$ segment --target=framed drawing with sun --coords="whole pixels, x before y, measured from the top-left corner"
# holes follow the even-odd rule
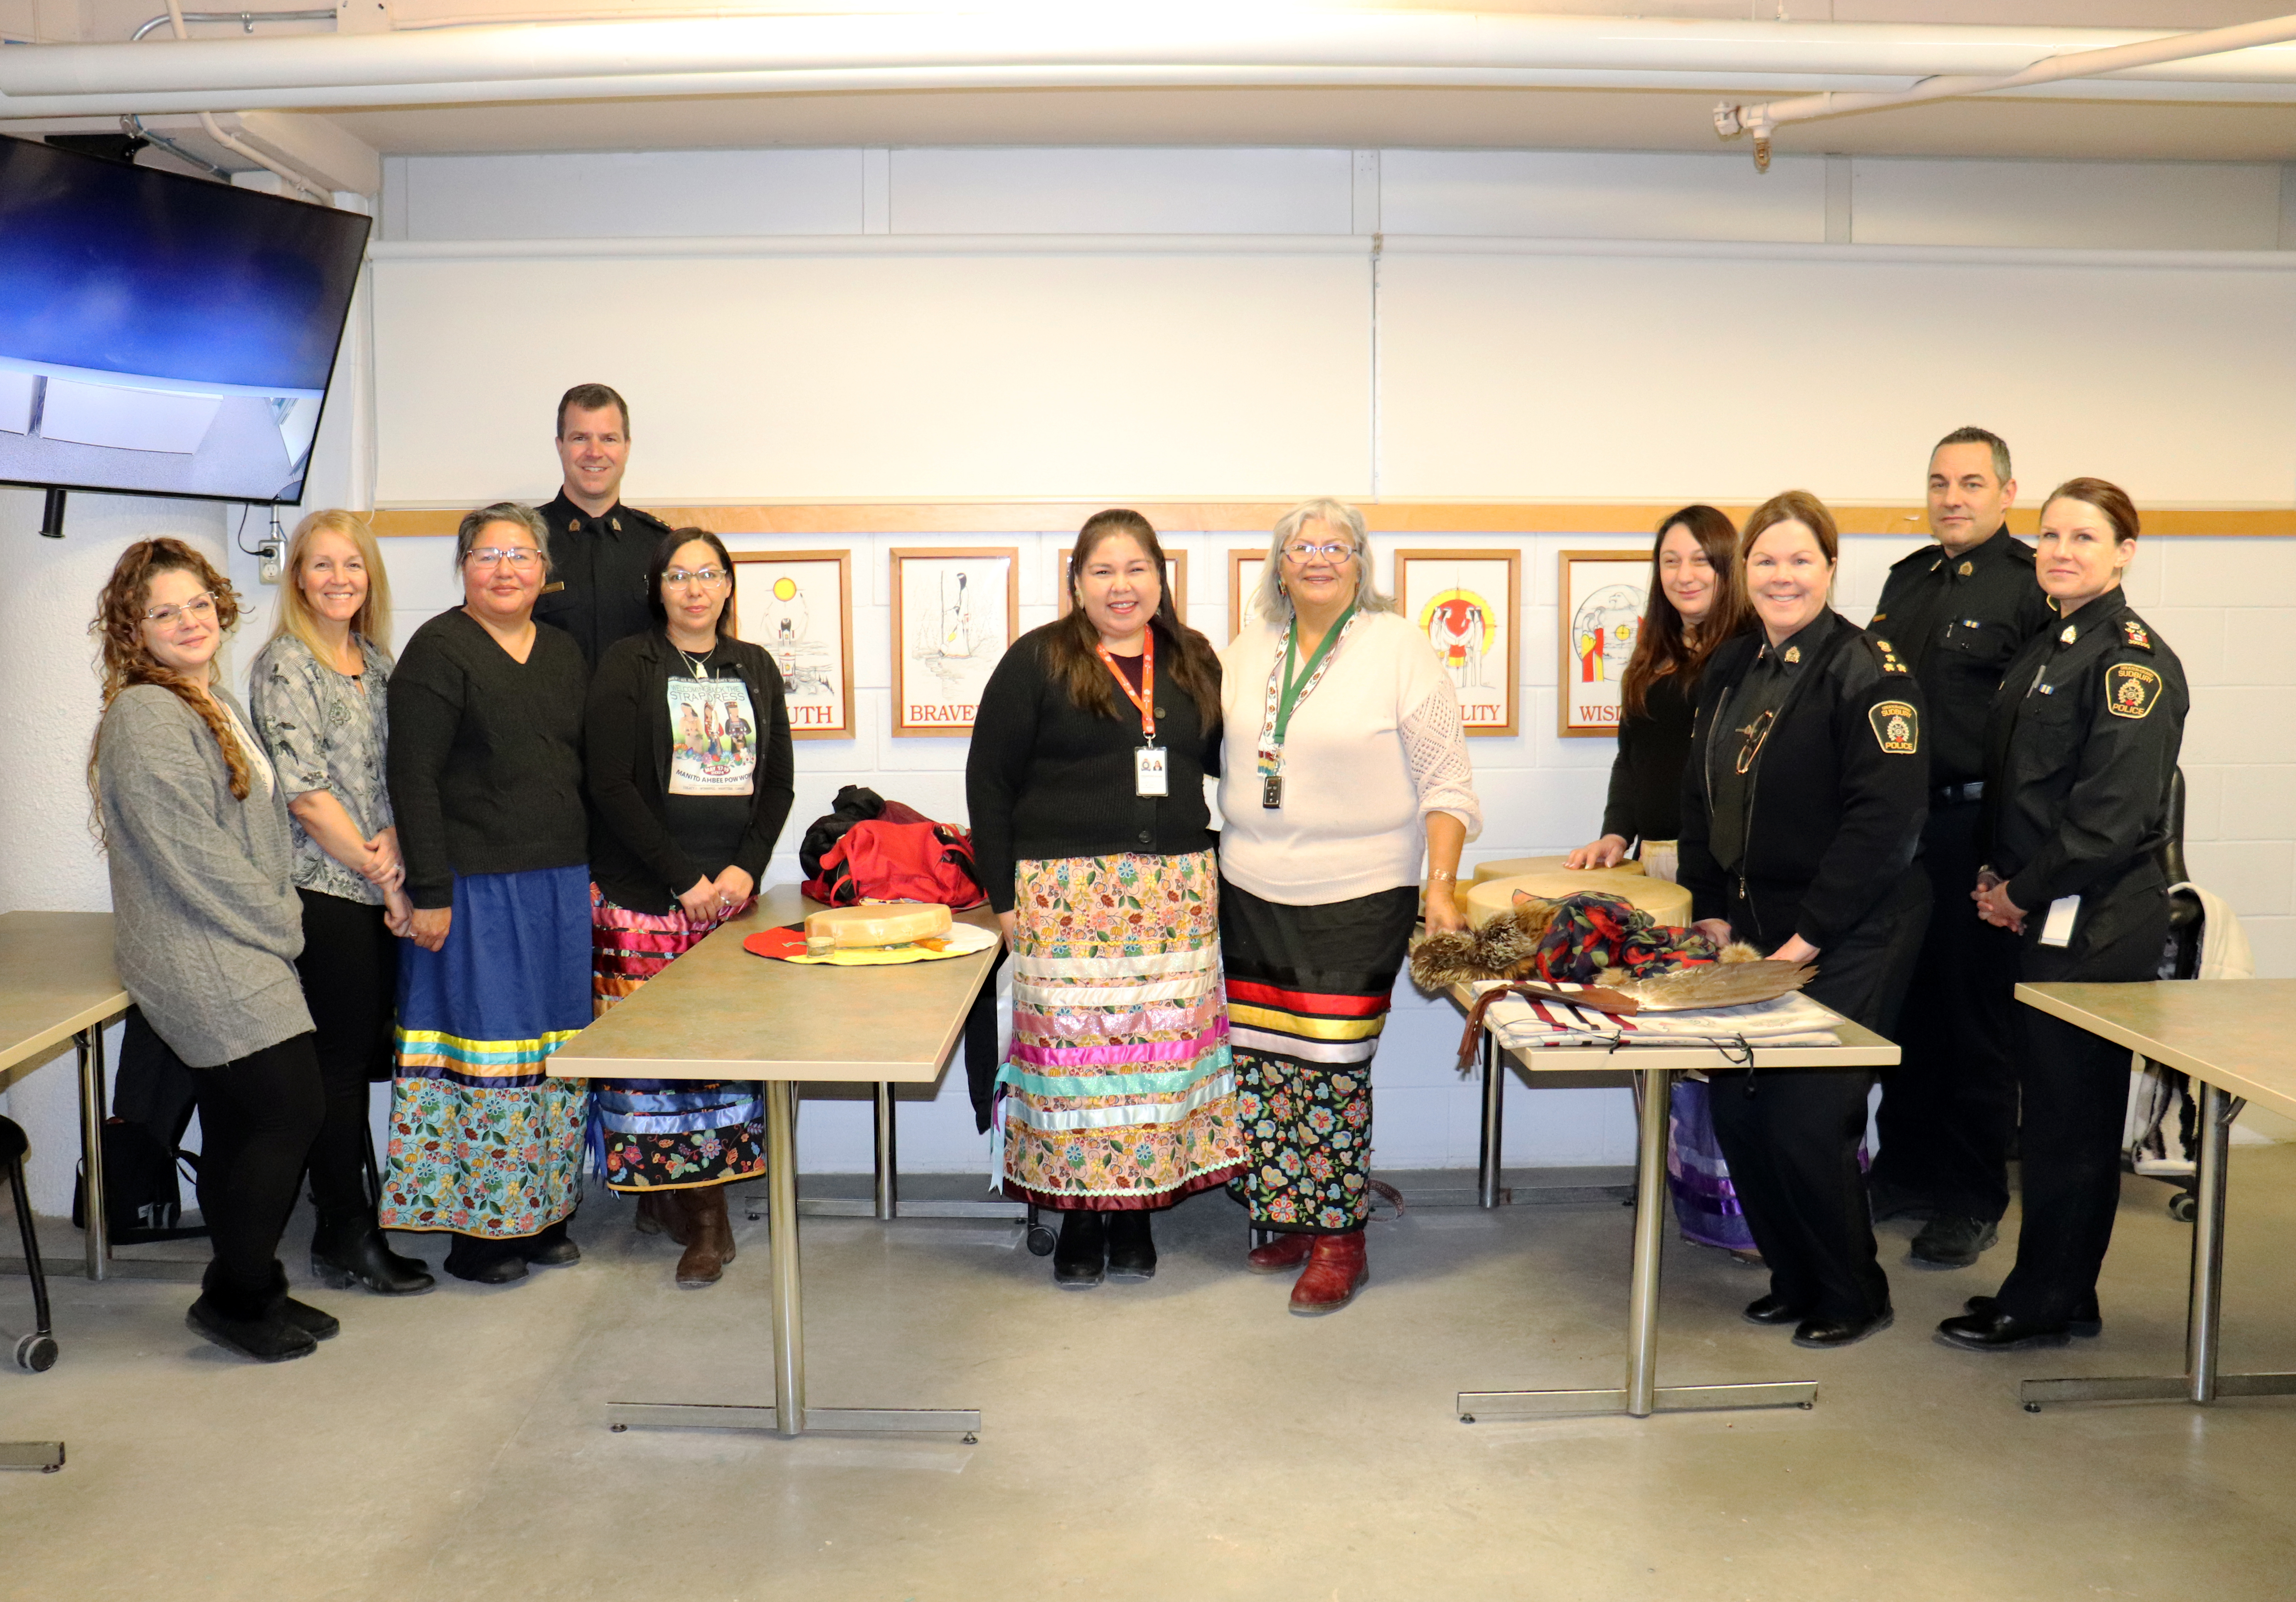
[[[891,553],[892,734],[897,737],[968,735],[989,676],[1017,635],[1019,551],[1006,548],[892,550]]]
[[[1519,732],[1520,665],[1520,554],[1514,551],[1487,549],[1395,551],[1394,559],[1398,608],[1430,642],[1458,691],[1463,723],[1469,736],[1513,736]]]
[[[1165,553],[1166,570],[1165,580],[1177,616],[1184,625],[1187,622],[1187,555],[1185,552],[1168,550]],[[1071,609],[1072,599],[1068,581],[1069,565],[1074,547],[1070,545],[1059,548],[1055,552],[1053,571],[1053,587],[1056,599],[1057,616],[1066,617]]]
[[[1228,553],[1228,637],[1231,642],[1239,635],[1256,610],[1256,595],[1266,564],[1267,549],[1264,545],[1247,549],[1231,549]]]
[[[1558,709],[1559,732],[1563,737],[1615,736],[1621,714],[1621,682],[1640,632],[1652,576],[1652,565],[1646,545],[1641,549],[1562,552],[1561,555],[1558,613],[1560,649]]]
[[[769,651],[783,676],[793,739],[848,739],[854,736],[850,554],[843,550],[734,553],[737,582],[734,607],[738,636]]]

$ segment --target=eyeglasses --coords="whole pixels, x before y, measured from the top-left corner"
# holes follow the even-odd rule
[[[171,628],[186,617],[200,623],[214,618],[217,611],[217,603],[211,595],[203,593],[180,605],[165,605],[146,610],[144,615],[146,621],[162,629]]]
[[[693,583],[708,589],[726,581],[730,576],[726,570],[716,568],[688,569],[673,568],[663,572],[663,584],[676,587]]]
[[[1355,552],[1351,544],[1342,543],[1310,544],[1300,542],[1283,546],[1283,553],[1296,564],[1302,565],[1318,558],[1335,562],[1352,557]]]
[[[523,572],[532,567],[539,559],[539,552],[531,547],[481,547],[470,551],[465,560],[482,568],[494,568],[506,561],[515,571]]]

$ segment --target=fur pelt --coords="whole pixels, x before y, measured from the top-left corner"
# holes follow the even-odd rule
[[[1437,991],[1470,980],[1518,980],[1534,977],[1537,955],[1562,903],[1524,896],[1508,912],[1472,931],[1423,934],[1410,947],[1410,969],[1414,983],[1423,990]],[[1762,954],[1744,942],[1733,942],[1718,948],[1711,940],[1688,928],[1671,928],[1683,966],[1706,962],[1760,961]]]

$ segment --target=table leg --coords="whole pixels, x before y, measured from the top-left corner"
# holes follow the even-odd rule
[[[1666,1149],[1674,1073],[1667,1070],[1642,1070],[1639,1075],[1636,1206],[1630,1286],[1627,1383],[1620,1388],[1457,1394],[1456,1407],[1462,1422],[1614,1411],[1642,1418],[1654,1412],[1815,1404],[1816,1382],[1762,1382],[1662,1387],[1656,1385],[1657,1320],[1664,1232],[1670,1212],[1667,1196]]]
[[[20,1442],[17,1443],[0,1443],[0,1469],[31,1469],[52,1473],[61,1470],[65,1461],[65,1443],[62,1442]]]
[[[888,1082],[874,1086],[875,1142],[874,1147],[874,1181],[875,1218],[888,1222],[898,1215],[898,1172],[895,1086]]]
[[[1506,1200],[1502,1186],[1502,1155],[1506,1060],[1496,1029],[1485,1029],[1480,1042],[1482,1099],[1477,1197],[1479,1206],[1488,1209],[1501,1206]]]
[[[107,1111],[102,1034],[101,1023],[79,1033],[75,1038],[78,1057],[82,1151],[84,1236],[86,1276],[92,1282],[107,1279],[111,1250],[102,1149],[102,1132]]]

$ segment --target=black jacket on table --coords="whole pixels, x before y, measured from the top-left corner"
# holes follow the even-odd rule
[[[1611,772],[1601,833],[1620,837],[1631,846],[1639,841],[1670,841],[1679,838],[1682,781],[1692,735],[1696,681],[1677,670],[1654,679],[1647,688],[1643,713],[1623,716],[1618,729],[1618,749]]]
[[[688,667],[659,626],[609,645],[591,682],[585,727],[586,783],[594,810],[590,852],[593,876],[609,900],[634,911],[661,915],[676,905],[676,895],[729,864],[693,862],[674,837],[666,815],[673,742],[667,686],[673,673],[685,674]],[[759,728],[750,819],[732,862],[760,885],[793,803],[793,748],[783,680],[770,655],[756,644],[721,636],[714,655],[731,657],[732,670],[746,686]]]
[[[2164,887],[2157,854],[2166,838],[2168,801],[2190,698],[2179,659],[2137,616],[2118,588],[2082,607],[2051,633],[2035,637],[2012,659],[1993,704],[1987,729],[1986,861],[2007,883],[2009,900],[2036,920],[2058,898],[2080,894],[2092,907],[2120,892]]]
[[[2005,527],[1980,544],[1955,557],[1935,544],[1923,547],[1891,566],[1870,630],[1908,666],[1924,694],[1931,784],[1938,787],[1964,785],[1983,778],[1986,723],[1993,697],[2011,657],[2035,634],[2053,630],[2056,618],[2047,597],[2037,583],[2035,550],[2009,535]]]
[[[653,552],[670,526],[651,514],[617,503],[602,516],[594,516],[570,502],[562,490],[557,497],[537,509],[550,529],[551,571],[533,612],[536,620],[562,629],[575,638],[586,662],[594,668],[611,644],[653,626],[646,582]]]
[[[1709,847],[1712,819],[1708,769],[1709,747],[1731,734],[1730,702],[1768,643],[1759,628],[1722,644],[1706,666],[1683,786],[1678,877],[1693,893],[1695,919],[1728,918],[1734,892],[1741,892],[1755,927],[1749,932],[1767,952],[1795,934],[1821,950],[1861,923],[1915,860],[1928,813],[1928,768],[1920,691],[1902,660],[1830,609],[1786,643],[1803,658],[1784,666],[1790,685],[1748,768],[1747,819],[1742,862],[1727,871]]]
[[[967,764],[967,804],[980,880],[995,911],[1012,911],[1018,861],[1135,854],[1172,855],[1210,850],[1216,844],[1204,797],[1203,778],[1218,771],[1221,731],[1217,712],[1207,721],[1167,671],[1180,653],[1160,623],[1154,627],[1159,664],[1155,684],[1156,743],[1168,753],[1167,796],[1153,798],[1136,796],[1134,751],[1144,744],[1139,715],[1111,680],[1118,717],[1087,714],[1044,671],[1041,646],[1058,623],[1029,631],[1006,653],[990,677],[977,714]]]

